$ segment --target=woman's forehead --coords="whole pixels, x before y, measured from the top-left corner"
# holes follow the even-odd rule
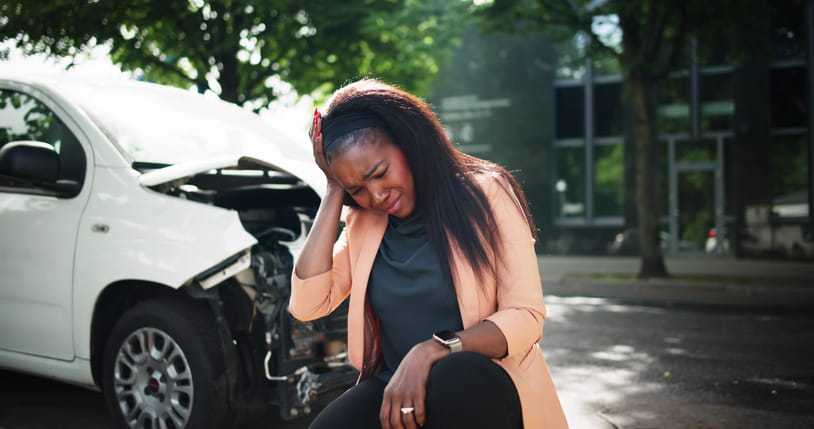
[[[373,168],[390,157],[394,148],[391,144],[382,142],[369,142],[353,145],[335,155],[331,163],[332,167],[336,170],[340,169],[355,172],[362,172],[358,175],[362,177]]]
[[[404,163],[404,157],[396,146],[386,141],[356,145],[348,148],[333,159],[331,166],[344,187],[358,186],[394,163]]]

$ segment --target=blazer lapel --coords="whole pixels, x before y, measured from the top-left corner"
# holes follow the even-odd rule
[[[354,288],[352,293],[363,298],[366,294],[366,290],[370,274],[387,225],[387,215],[371,212],[366,212],[365,215],[371,218],[370,219],[359,223],[360,228],[352,234],[359,240],[358,244],[359,248],[356,262],[353,266],[352,277]]]
[[[474,326],[482,321],[480,306],[480,300],[478,294],[479,289],[476,276],[469,264],[465,263],[466,260],[459,248],[453,244],[451,249],[453,253],[453,281],[460,312],[464,329]]]
[[[365,366],[369,365],[373,343],[368,339],[370,327],[366,320],[366,291],[371,270],[387,225],[387,215],[366,211],[355,212],[356,219],[347,227],[353,229],[348,231],[349,247],[351,262],[352,288],[350,298],[348,321],[349,331],[348,335],[351,357],[358,360],[359,369],[363,370]]]

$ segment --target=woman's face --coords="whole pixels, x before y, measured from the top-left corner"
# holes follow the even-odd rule
[[[413,176],[406,159],[401,151],[386,136],[375,132],[372,139],[361,144],[355,145],[343,150],[331,159],[330,164],[339,182],[361,208],[383,211],[400,218],[408,217],[415,210],[415,193]]]

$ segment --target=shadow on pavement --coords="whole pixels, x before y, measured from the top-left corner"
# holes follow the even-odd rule
[[[107,411],[103,395],[99,392],[44,378],[0,370],[0,429],[109,429],[113,427]],[[275,407],[270,405],[267,412],[239,425],[244,429],[306,429],[311,419],[304,419],[288,422],[281,420]]]

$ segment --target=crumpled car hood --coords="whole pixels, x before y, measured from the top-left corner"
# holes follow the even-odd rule
[[[285,160],[286,169],[260,157],[233,154],[235,155],[223,155],[189,161],[173,165],[143,173],[138,179],[141,186],[152,187],[190,177],[213,170],[232,167],[242,169],[269,169],[288,173],[298,178],[308,185],[318,194],[322,197],[326,186],[326,180],[323,174],[312,160]]]

